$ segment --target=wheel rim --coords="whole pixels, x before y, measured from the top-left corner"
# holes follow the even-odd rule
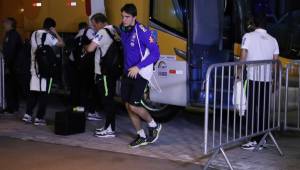
[[[163,110],[169,106],[167,104],[163,104],[154,102],[151,101],[146,99],[147,100],[142,100],[141,103],[146,109],[151,111],[154,112],[158,112]]]
[[[163,110],[169,106],[166,104],[157,103],[150,100],[149,89],[149,87],[146,87],[144,94],[144,97],[142,101],[141,102],[141,103],[143,106],[144,107],[148,110],[154,112],[159,112]]]

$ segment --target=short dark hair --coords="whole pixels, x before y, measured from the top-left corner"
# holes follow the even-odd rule
[[[101,22],[102,23],[107,23],[107,17],[103,14],[101,13],[98,13],[94,14],[91,18],[91,20],[96,22],[97,23]]]
[[[12,17],[7,17],[4,21],[9,23],[13,29],[16,29],[17,25],[17,21]]]
[[[125,12],[133,16],[134,17],[138,16],[137,15],[137,10],[136,6],[132,3],[128,3],[130,4],[126,4],[121,8],[121,12]]]
[[[43,28],[48,30],[49,29],[52,27],[56,27],[56,21],[53,19],[49,17],[45,19],[43,24]]]
[[[266,14],[262,12],[259,13],[254,15],[254,23],[256,28],[266,28],[267,18],[266,19]]]
[[[79,30],[86,28],[88,25],[86,22],[80,22],[78,25]]]

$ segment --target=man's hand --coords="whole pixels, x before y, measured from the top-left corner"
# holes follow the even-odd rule
[[[55,28],[53,27],[52,26],[49,30],[56,35],[58,34]]]
[[[133,66],[135,67],[131,67],[128,71],[129,71],[128,76],[129,77],[136,79],[138,74],[140,70],[137,66]]]
[[[56,46],[60,47],[64,47],[65,45],[64,41],[63,40],[58,33],[54,27],[52,27],[48,30],[52,33],[52,35],[56,37],[58,41],[56,45]],[[56,35],[53,35],[54,34]]]

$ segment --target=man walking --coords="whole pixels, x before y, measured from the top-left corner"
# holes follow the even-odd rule
[[[156,123],[149,113],[146,109],[142,107],[141,102],[144,95],[144,91],[147,85],[150,80],[153,73],[153,64],[158,60],[160,55],[158,46],[153,36],[151,31],[143,26],[143,25],[136,21],[137,11],[135,4],[126,4],[121,10],[122,19],[121,30],[121,36],[122,42],[124,49],[124,68],[125,74],[122,80],[121,91],[121,96],[124,102],[130,118],[137,132],[137,138],[128,145],[132,148],[134,148],[156,142],[159,136],[160,132],[162,128],[161,124]],[[145,132],[140,125],[142,120],[146,121],[148,125],[149,133],[147,137]]]

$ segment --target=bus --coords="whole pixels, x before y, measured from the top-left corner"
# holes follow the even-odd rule
[[[143,105],[157,119],[163,121],[170,120],[179,111],[187,107],[202,107],[205,101],[205,75],[208,67],[212,64],[217,63],[237,61],[240,54],[240,45],[242,37],[245,33],[253,31],[253,17],[256,13],[263,12],[267,13],[268,23],[266,30],[278,40],[280,48],[280,59],[283,64],[287,63],[291,60],[296,60],[300,58],[300,1],[292,0],[162,0],[124,0],[120,1],[104,0],[34,0],[30,2],[23,0],[15,0],[6,5],[5,0],[0,0],[0,19],[4,17],[3,14],[9,14],[18,20],[18,31],[25,37],[29,37],[30,33],[41,26],[42,20],[47,16],[57,19],[57,29],[65,40],[74,36],[79,22],[88,20],[91,15],[96,12],[101,12],[106,14],[110,23],[117,26],[121,23],[120,10],[125,3],[134,3],[138,9],[138,20],[145,25],[158,32],[158,40],[161,56],[154,69],[154,75],[153,86],[147,89],[144,96]],[[61,72],[56,80],[54,92],[68,92],[66,57],[65,49],[57,49],[58,53],[61,58]],[[4,33],[0,28],[0,38]],[[6,7],[10,4],[14,7]],[[121,86],[119,81],[117,87]]]

